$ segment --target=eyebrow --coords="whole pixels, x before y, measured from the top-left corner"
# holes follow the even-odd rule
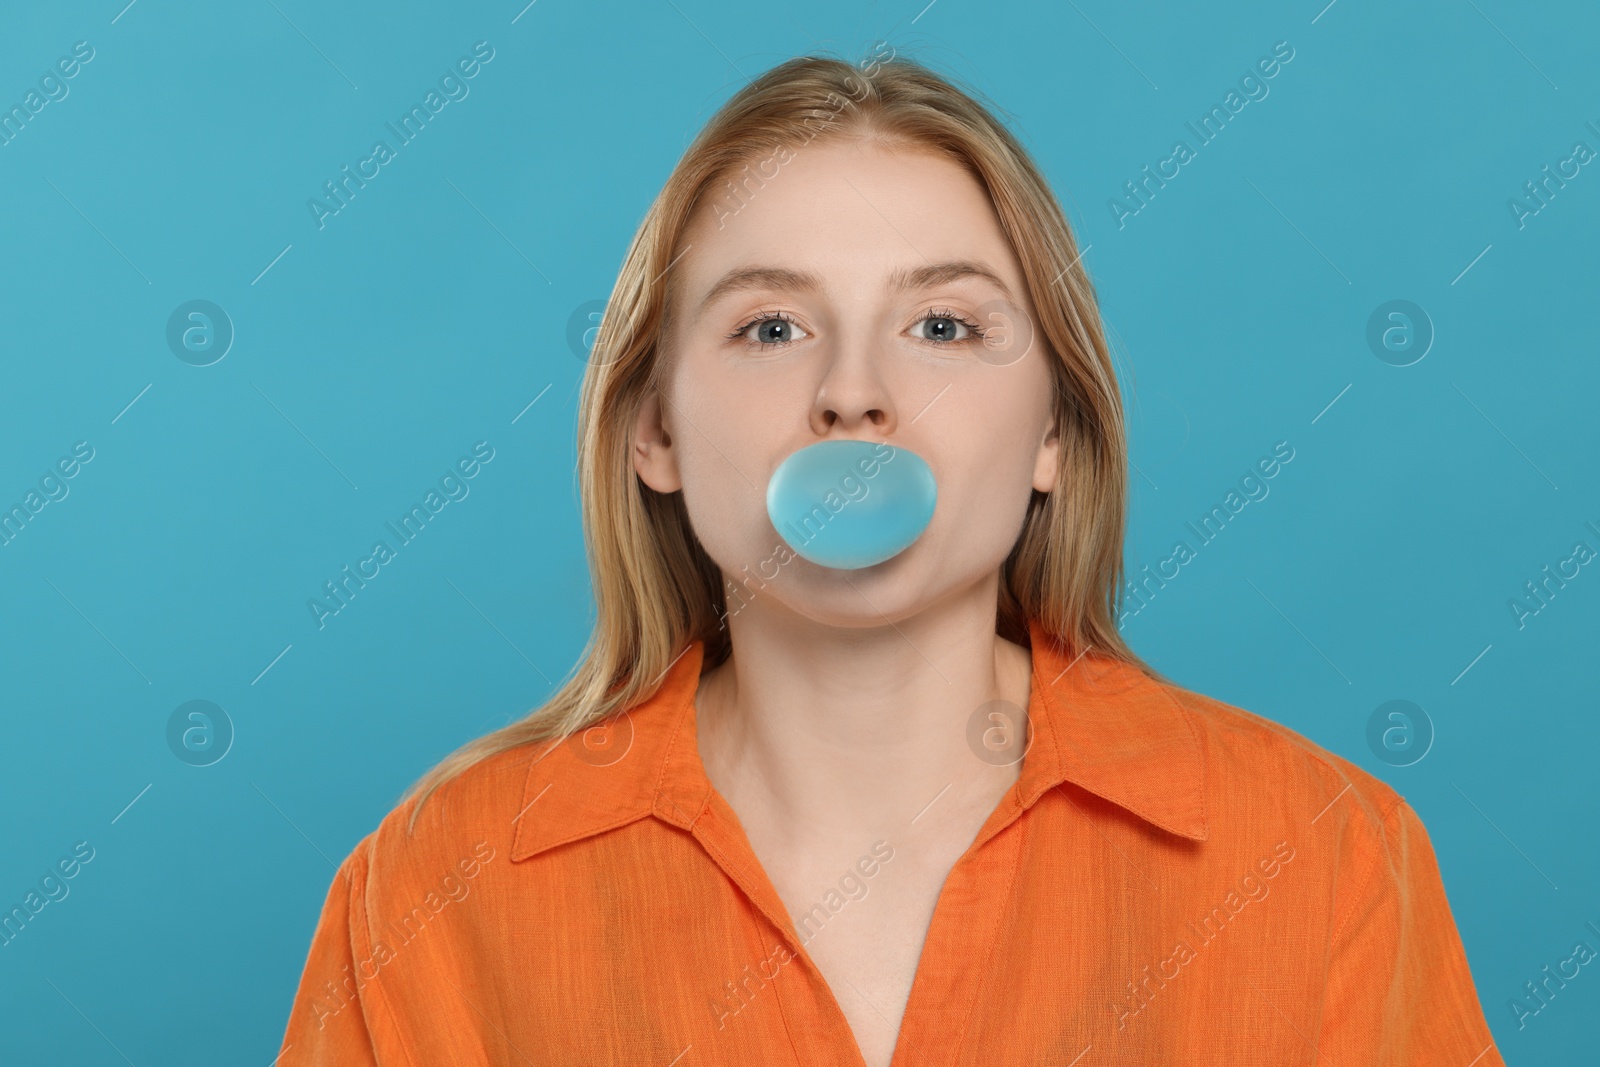
[[[713,302],[730,293],[742,291],[779,289],[814,293],[823,287],[822,279],[815,273],[777,267],[753,266],[731,270],[714,284],[700,304],[697,314],[703,313]],[[906,291],[925,288],[966,278],[977,278],[988,282],[1000,290],[1008,300],[1014,299],[1008,286],[993,270],[981,263],[968,260],[958,260],[931,264],[916,268],[902,268],[891,273],[888,280],[893,291]]]

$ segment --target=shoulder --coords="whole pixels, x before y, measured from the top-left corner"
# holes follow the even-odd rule
[[[436,789],[424,802],[413,796],[399,803],[354,847],[339,871],[350,878],[352,892],[365,896],[369,907],[389,898],[414,899],[431,892],[448,892],[463,879],[476,878],[484,868],[507,862],[530,767],[545,747],[536,743],[503,751],[479,760]]]
[[[1338,826],[1354,822],[1359,832],[1381,838],[1396,824],[1404,798],[1392,787],[1351,761],[1270,718],[1171,683],[1156,683],[1183,713],[1201,749],[1206,769],[1208,805],[1234,811],[1274,807],[1295,824],[1307,826],[1329,821]]]

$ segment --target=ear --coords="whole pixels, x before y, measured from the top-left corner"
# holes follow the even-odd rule
[[[650,488],[660,493],[670,493],[682,489],[682,483],[673,440],[664,422],[662,398],[658,389],[652,389],[641,404],[635,422],[632,452],[634,467],[641,480]]]
[[[1056,488],[1059,469],[1060,437],[1056,421],[1053,416],[1038,449],[1033,477],[1033,489],[1047,494]]]

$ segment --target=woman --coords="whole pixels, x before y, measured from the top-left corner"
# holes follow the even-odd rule
[[[630,247],[587,367],[579,415],[581,496],[599,619],[584,660],[545,706],[437,766],[342,864],[314,937],[278,1064],[858,1064],[872,1067],[971,1064],[1499,1064],[1421,822],[1392,788],[1279,725],[1168,683],[1128,649],[1116,628],[1127,460],[1120,400],[1089,280],[1059,206],[1022,146],[974,99],[913,62],[878,57],[860,66],[809,56],[769,70],[719,111],[677,165]],[[890,500],[924,462],[937,502],[911,541],[871,565],[828,566],[768,506],[791,458],[830,440],[879,449],[862,493]],[[848,526],[867,512],[851,492],[820,519]]]

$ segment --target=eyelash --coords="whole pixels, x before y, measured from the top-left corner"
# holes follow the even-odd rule
[[[925,311],[914,321],[913,326],[935,318],[950,319],[966,327],[971,335],[981,340],[986,332],[985,328],[948,308],[934,307]],[[763,311],[748,319],[728,335],[728,340],[738,339],[753,326],[771,320],[778,320],[798,325],[794,317],[786,312],[767,312]],[[791,341],[774,342],[746,341],[747,346],[753,348],[781,349],[795,342]],[[935,341],[925,338],[915,338],[920,342],[936,347],[951,347],[962,341]],[[973,340],[970,336],[961,340]]]

